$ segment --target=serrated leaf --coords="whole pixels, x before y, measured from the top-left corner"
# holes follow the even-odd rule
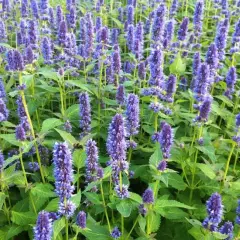
[[[168,176],[168,184],[174,188],[180,190],[185,190],[187,186],[186,183],[185,183],[180,175],[176,173],[170,173]]]
[[[23,226],[13,225],[9,228],[9,229],[7,233],[6,240],[10,239],[17,235],[23,231],[24,231],[24,227]]]
[[[211,179],[213,179],[217,176],[216,175],[212,168],[211,167],[211,166],[205,164],[199,163],[197,163],[197,166],[204,174],[205,175]]]
[[[199,240],[205,240],[205,237],[201,230],[201,228],[198,228],[195,227],[191,228],[189,231],[188,229],[188,233],[192,234],[190,235],[194,237],[194,239]]]
[[[96,193],[88,192],[84,192],[84,194],[87,198],[88,200],[94,204],[102,204],[102,201],[101,203],[100,198],[98,194]]]
[[[52,185],[47,183],[37,183],[31,190],[32,195],[34,196],[38,196],[42,198],[47,198],[56,197],[56,195],[54,191],[54,189]]]
[[[52,71],[49,69],[41,69],[41,71],[37,73],[42,75],[46,78],[51,79],[57,81],[59,81],[59,77],[57,72],[53,71]]]
[[[76,142],[77,144],[77,140],[69,133],[65,131],[58,129],[54,128],[60,135],[61,136],[63,140],[67,142],[73,146]]]
[[[152,165],[156,167],[158,165],[159,161],[161,161],[163,159],[162,152],[161,152],[159,144],[157,144],[157,147],[153,154],[151,156],[149,160],[149,164]]]
[[[15,136],[15,134],[0,134],[0,138],[4,139],[6,141],[12,145],[14,145],[20,147],[22,146],[22,142],[18,141]]]
[[[150,211],[148,214],[150,229],[150,233],[155,232],[159,229],[161,222],[161,218],[160,214],[153,212],[155,211]]]
[[[92,94],[93,93],[89,90],[88,85],[82,83],[84,82],[81,80],[69,80],[65,82],[67,84],[79,87],[79,88]]]
[[[140,204],[142,204],[142,198],[139,194],[131,192],[130,193],[129,199],[131,199]]]
[[[184,73],[186,69],[186,63],[183,62],[181,55],[181,53],[179,52],[173,62],[169,67],[169,69],[171,73],[179,75]]]
[[[40,134],[46,133],[50,130],[63,124],[61,120],[56,118],[51,118],[44,120],[42,124],[42,128]]]
[[[160,200],[157,200],[154,206],[154,210],[157,212],[161,213],[161,209],[164,208],[174,208],[172,207],[180,208],[191,209],[195,209],[195,208],[182,203],[174,200],[164,200],[158,199]]]
[[[213,236],[218,239],[225,239],[229,236],[228,235],[224,234],[222,234],[219,232],[212,232]]]
[[[214,162],[216,161],[215,148],[212,146],[197,146],[196,148],[205,154]]]
[[[78,190],[80,191],[76,194],[72,195],[71,199],[70,200],[77,206],[75,207],[79,207],[81,200],[81,190]]]
[[[58,210],[59,202],[59,198],[55,198],[51,200],[48,204],[45,209],[45,211],[52,212],[56,212]]]
[[[78,149],[74,151],[73,154],[73,163],[76,168],[79,169],[85,166],[86,154],[87,153],[83,150],[80,150]]]
[[[63,217],[59,219],[55,221],[54,220],[53,227],[53,239],[56,240],[58,236],[61,231],[65,226],[65,220]]]
[[[12,222],[18,225],[23,226],[30,224],[34,224],[36,221],[36,216],[32,213],[34,212],[28,211],[30,212],[22,212],[12,211],[11,214],[11,218]]]
[[[124,217],[129,217],[131,213],[132,209],[132,205],[130,201],[127,199],[125,200],[121,200],[119,204],[116,205],[116,207],[120,214]]]
[[[96,224],[90,223],[91,224],[87,224],[88,229],[80,232],[89,240],[111,240],[112,238],[110,236],[107,226],[100,226]]]

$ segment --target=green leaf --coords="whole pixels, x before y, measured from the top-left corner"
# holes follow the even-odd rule
[[[74,151],[73,154],[73,163],[76,168],[79,169],[85,166],[86,154],[87,153],[83,150],[80,150],[78,149]]]
[[[76,142],[77,144],[77,140],[69,133],[65,131],[58,129],[54,128],[60,135],[61,136],[63,140],[67,142],[73,146]]]
[[[224,234],[222,234],[219,232],[212,232],[213,236],[218,239],[225,239],[229,236],[228,235]]]
[[[211,167],[211,166],[201,163],[197,163],[197,167],[208,177],[211,179],[213,179],[217,176],[216,175],[215,173]]]
[[[22,232],[24,229],[24,227],[23,226],[13,225],[12,225],[8,231],[6,238],[6,240],[10,239]]]
[[[161,209],[164,208],[174,208],[172,207],[180,208],[191,209],[195,209],[195,208],[182,203],[174,200],[164,200],[158,199],[160,200],[157,200],[154,206],[154,210],[157,212],[161,213]]]
[[[161,218],[160,214],[153,212],[155,211],[150,211],[148,214],[150,229],[151,234],[153,232],[159,231],[157,230],[159,229],[161,222]]]
[[[140,204],[142,204],[142,197],[138,194],[131,192],[130,191],[130,195],[129,198]]]
[[[157,147],[153,154],[151,156],[149,160],[149,164],[155,166],[155,168],[158,164],[161,159],[162,161],[163,155],[162,157],[162,153],[160,149],[159,144],[157,144]]]
[[[194,237],[194,239],[199,240],[205,240],[205,237],[201,230],[201,228],[194,227],[189,230],[187,231],[191,234],[190,235]]]
[[[65,220],[63,217],[59,219],[55,221],[54,220],[53,227],[53,238],[54,240],[57,239],[57,238],[61,231],[65,226]]]
[[[54,191],[54,189],[52,185],[47,183],[37,183],[31,190],[32,195],[34,196],[38,196],[42,198],[47,198],[56,197],[56,195]]]
[[[189,215],[181,209],[174,207],[170,207],[172,208],[166,208],[158,209],[158,213],[162,216],[168,219],[174,220],[179,219],[184,219]]]
[[[50,130],[63,124],[61,120],[56,118],[51,118],[44,120],[42,124],[42,128],[40,134],[46,133]]]
[[[11,218],[12,222],[18,225],[23,226],[30,224],[34,224],[36,221],[36,216],[32,213],[34,212],[20,212],[12,211],[11,214]]]
[[[180,175],[176,173],[170,173],[168,177],[168,184],[174,188],[180,190],[185,190],[187,186],[186,183],[185,183]]]
[[[78,190],[80,191],[76,194],[72,195],[71,199],[70,200],[77,206],[75,207],[79,207],[81,200],[81,190]]]
[[[110,236],[107,226],[100,226],[94,223],[91,223],[87,224],[88,229],[81,231],[81,233],[89,240],[111,240],[112,238]]]
[[[12,145],[14,145],[20,147],[22,146],[22,142],[21,142],[17,140],[16,139],[15,134],[0,134],[0,138],[4,139],[6,141]]]
[[[41,69],[41,71],[37,73],[42,75],[46,78],[51,79],[57,81],[59,81],[59,77],[57,72],[53,71],[52,71],[49,69],[48,69],[44,68],[46,69]]]
[[[171,65],[169,67],[170,73],[171,73],[175,74],[180,75],[184,73],[186,69],[186,63],[183,62],[180,51],[178,54]]]
[[[45,210],[49,212],[56,212],[58,209],[59,202],[59,198],[55,198],[51,200],[46,207]]]
[[[146,224],[146,218],[145,218],[141,215],[138,216],[138,221],[140,228],[143,232],[145,232]]]
[[[123,200],[121,200],[119,204],[116,205],[116,207],[120,214],[124,217],[129,217],[131,213],[132,209],[132,205],[130,201],[127,199]]]
[[[83,90],[88,92],[92,94],[92,93],[89,89],[87,84],[83,84],[83,81],[81,80],[67,80],[69,81],[65,81],[65,83],[71,85],[76,86],[82,89]]]
[[[212,146],[197,146],[196,148],[205,154],[214,162],[216,161],[215,148]]]
[[[102,203],[99,198],[99,195],[96,193],[88,192],[84,192],[85,197],[86,196],[88,200],[94,204],[102,204]]]

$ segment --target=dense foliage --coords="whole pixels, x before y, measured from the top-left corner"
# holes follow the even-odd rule
[[[240,172],[239,159],[240,133],[240,108],[239,104],[240,86],[238,77],[240,73],[240,1],[230,0],[118,0],[69,0],[62,2],[51,0],[0,0],[0,190],[0,240],[17,239],[53,240],[72,239],[106,240],[115,239],[129,240],[162,239],[187,240],[240,239]]]

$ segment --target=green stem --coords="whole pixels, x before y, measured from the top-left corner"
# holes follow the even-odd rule
[[[111,227],[109,219],[107,210],[106,205],[105,199],[104,196],[104,192],[103,191],[102,180],[100,184],[101,193],[103,204],[104,210],[108,225],[109,232],[111,232]]]
[[[66,230],[66,240],[69,240],[68,235],[68,221],[67,217],[65,218],[66,226],[65,224]]]
[[[232,147],[229,154],[227,162],[225,168],[224,175],[220,191],[221,193],[223,186],[224,188],[224,184],[226,180],[227,175],[229,168],[230,163],[232,155],[234,151],[234,149],[236,145],[235,141],[232,145]]]
[[[23,162],[22,155],[21,147],[19,147],[20,158],[20,162],[22,170],[24,177],[26,187],[28,187],[28,182],[25,169]]]
[[[238,159],[239,152],[237,148],[237,154],[236,152],[235,158],[233,170],[235,173],[236,169],[236,166]]]
[[[135,221],[132,228],[131,229],[126,238],[126,240],[128,240],[137,223],[138,222],[139,214]]]
[[[35,134],[33,126],[28,109],[28,107],[26,101],[25,95],[23,90],[21,90],[20,93],[22,100],[23,105],[27,116],[28,122],[30,126],[31,135],[32,135],[34,142],[34,144],[36,151],[37,158],[39,166],[41,177],[44,184],[45,182],[44,176],[42,168],[41,160],[39,152],[37,143],[36,142]],[[19,74],[19,84],[22,85],[22,81],[21,72]]]
[[[194,162],[192,174],[192,179],[190,191],[189,202],[191,203],[192,201],[194,186],[195,177],[196,169],[197,160],[198,156],[198,152],[199,152],[197,148],[196,152]],[[203,125],[201,125],[199,132],[198,140],[199,138],[200,140],[201,135],[202,137]]]
[[[147,235],[150,235],[151,233],[151,229],[150,218],[150,214],[149,214],[151,210],[152,206],[152,204],[150,204],[148,209],[147,222]]]

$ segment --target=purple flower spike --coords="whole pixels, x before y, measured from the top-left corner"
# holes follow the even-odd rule
[[[218,50],[219,60],[224,60],[225,56],[225,50],[227,42],[227,39],[229,27],[229,21],[226,17],[226,19],[222,21],[218,24],[217,31],[215,39],[215,43]]]
[[[185,17],[184,18],[181,24],[180,25],[178,32],[178,40],[180,41],[184,41],[186,38],[188,29],[189,19],[190,18]]]
[[[16,139],[20,141],[25,141],[26,139],[26,134],[25,130],[21,124],[17,126],[15,131]]]
[[[36,1],[37,0],[31,0],[31,6],[32,14],[34,18],[39,19],[38,5]]]
[[[236,119],[235,124],[236,122],[236,127],[239,128],[240,126],[240,113],[236,115]]]
[[[74,188],[72,184],[73,179],[72,158],[71,152],[67,144],[68,143],[55,143],[53,153],[54,172],[55,182],[55,190],[60,199],[61,203],[65,200],[63,199],[69,199],[72,195]]]
[[[91,128],[91,109],[89,97],[88,93],[82,93],[79,95],[80,113],[80,119],[81,117],[80,123],[80,127],[82,131],[81,137],[86,136],[89,132],[90,134]]]
[[[116,193],[119,198],[124,199],[129,198],[129,194],[128,187],[127,185],[122,184],[122,186],[118,185],[116,185],[114,189]]]
[[[207,98],[205,99],[200,107],[199,112],[199,117],[198,117],[200,121],[207,121],[209,114],[211,110],[212,98],[211,96],[207,96],[209,97],[205,97]]]
[[[127,147],[126,142],[126,138],[125,140],[126,135],[123,117],[122,116],[121,114],[116,114],[113,118],[108,130],[107,149],[108,153],[113,161],[118,161],[125,160],[126,158],[126,149]]]
[[[98,149],[95,141],[90,139],[87,143],[86,146],[86,152],[87,156],[86,161],[86,182],[89,183],[90,183],[97,180],[96,174],[98,170],[99,166],[98,161]]]
[[[68,29],[67,31],[67,25],[65,21],[61,21],[59,25],[58,34],[58,40],[60,45],[64,46],[66,42],[67,34]]]
[[[134,44],[133,46],[134,40],[134,28],[133,24],[129,24],[131,25],[128,25],[127,32],[127,45],[129,50],[132,51],[133,51],[133,48]]]
[[[164,159],[168,159],[170,157],[170,153],[173,142],[173,133],[172,129],[170,125],[166,123],[163,123],[163,125],[161,131],[159,135],[159,139],[158,139],[160,144]]]
[[[174,17],[178,9],[178,0],[173,0],[172,3],[170,10],[170,17]]]
[[[240,225],[240,198],[238,201],[238,205],[236,211],[237,216],[236,219],[236,224]]]
[[[157,168],[160,172],[164,172],[166,170],[167,166],[167,161],[166,160],[162,160],[162,162],[161,160]]]
[[[155,14],[152,27],[151,39],[156,42],[161,42],[163,38],[164,30],[165,18],[166,12],[166,8],[165,4],[161,4],[155,12]]]
[[[121,67],[121,58],[120,51],[118,47],[117,45],[113,53],[112,54],[112,68],[115,75],[118,75],[120,73]]]
[[[0,122],[7,121],[9,114],[9,110],[7,109],[5,101],[1,98],[0,99]]]
[[[142,80],[144,80],[146,77],[146,71],[145,62],[140,62],[138,66],[138,77]]]
[[[68,200],[65,202],[60,202],[58,212],[61,216],[66,216],[64,217],[68,218],[72,217],[76,209],[76,206],[72,201]]]
[[[77,216],[76,224],[81,228],[83,229],[86,228],[86,213],[84,211],[80,211]]]
[[[152,189],[148,188],[149,189],[146,189],[142,196],[143,203],[148,204],[152,204],[154,202],[154,198]]]
[[[123,85],[119,85],[117,89],[116,98],[118,104],[120,105],[124,105],[125,99],[125,92],[124,87]]]
[[[229,236],[226,238],[225,239],[225,240],[229,240],[233,239],[233,227],[234,229],[232,222],[228,221],[227,222],[226,221],[222,227],[221,225],[221,229],[220,227],[219,231],[221,234],[225,234]]]
[[[195,8],[195,10],[193,19],[194,27],[194,33],[196,37],[200,37],[202,32],[202,25],[204,9],[204,1],[200,0],[196,3]]]
[[[0,174],[3,169],[4,159],[4,157],[2,151],[0,149]]]
[[[117,239],[121,237],[121,233],[118,228],[119,227],[115,227],[112,231],[111,233],[111,237],[115,239]]]
[[[166,50],[170,45],[171,47],[173,36],[174,38],[174,30],[175,20],[170,20],[166,25],[164,31],[164,35],[163,46]]]
[[[44,37],[41,44],[41,49],[45,64],[49,64],[52,63],[52,59],[53,55],[51,45],[50,39],[48,37]]]
[[[237,76],[236,69],[235,67],[230,67],[226,77],[227,91],[226,90],[225,95],[229,97],[231,99],[235,89],[235,85],[237,80]]]
[[[222,202],[221,195],[217,193],[213,193],[215,194],[212,194],[208,201],[206,202],[206,206],[208,215],[202,223],[203,227],[208,229],[211,231],[216,231],[219,223],[220,223],[222,218],[223,212],[223,207]]]
[[[206,55],[206,62],[209,66],[210,72],[211,70],[210,75],[214,75],[215,71],[218,67],[219,63],[218,55],[218,51],[216,46],[213,42],[209,47]]]
[[[195,81],[195,85],[194,89],[195,97],[198,101],[202,101],[204,99],[208,92],[209,80],[209,69],[208,65],[204,63],[205,64],[201,64],[201,66],[199,68],[196,80]]]
[[[129,94],[126,103],[127,101],[126,116],[126,123],[127,135],[129,136],[133,136],[137,134],[138,134],[139,122],[139,99],[137,95],[133,94]]]
[[[24,59],[26,64],[32,64],[35,58],[31,45],[29,46],[25,49],[25,54]]]
[[[152,50],[149,60],[150,70],[150,75],[149,84],[155,86],[159,87],[163,87],[163,71],[162,67],[163,61],[163,55],[159,48],[157,48]]]
[[[166,84],[166,93],[165,100],[168,102],[173,102],[173,96],[176,91],[176,85],[177,81],[176,76],[172,75],[170,75],[168,80]]]
[[[42,211],[38,214],[38,217],[36,225],[34,228],[34,240],[51,240],[52,232],[52,220],[51,220],[48,212]]]
[[[134,22],[134,7],[131,5],[130,4],[127,8],[127,21],[128,25],[135,23]]]

